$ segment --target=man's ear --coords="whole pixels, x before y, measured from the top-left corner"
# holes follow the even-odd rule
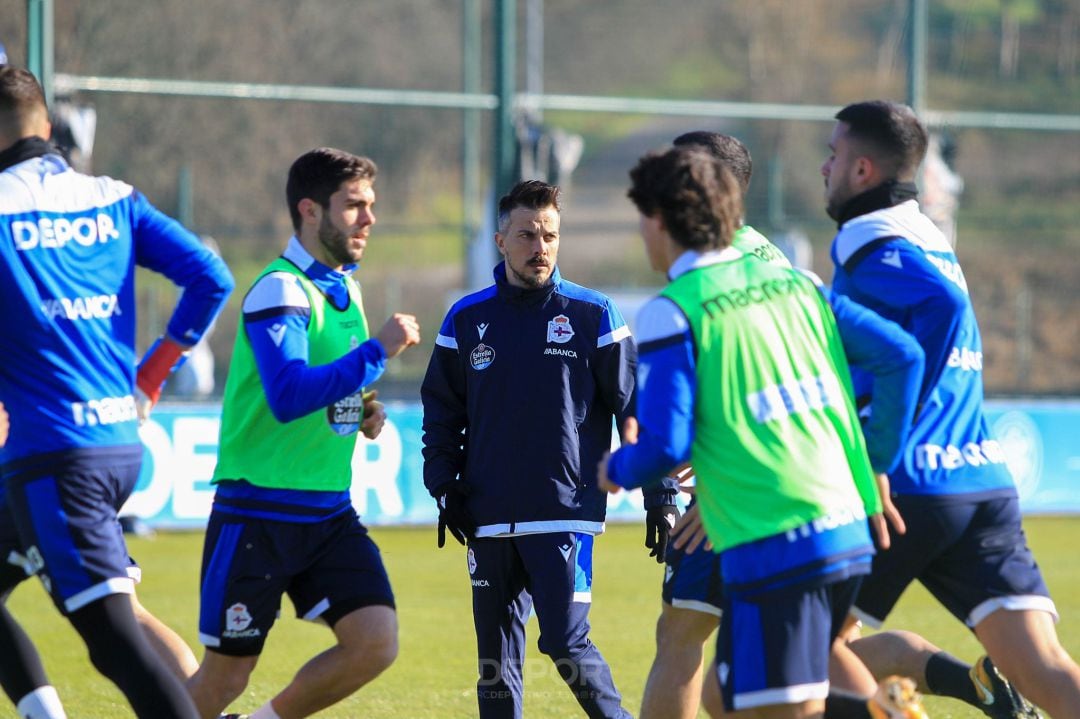
[[[502,233],[495,233],[495,243],[501,255],[505,256],[505,239]]]
[[[299,201],[297,205],[302,221],[311,221],[315,222],[319,220],[321,208],[317,202],[310,198],[304,198]]]

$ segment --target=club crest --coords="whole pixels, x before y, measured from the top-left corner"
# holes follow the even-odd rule
[[[562,344],[570,341],[575,333],[570,323],[569,317],[565,315],[558,315],[547,323],[547,341]]]

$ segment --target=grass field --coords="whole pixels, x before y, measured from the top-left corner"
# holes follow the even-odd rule
[[[320,717],[390,719],[446,719],[475,716],[475,652],[464,551],[456,544],[437,551],[434,528],[375,528],[372,532],[381,547],[397,594],[401,628],[401,648],[398,660],[388,672],[351,699],[322,713]],[[643,530],[638,526],[616,525],[597,543],[592,637],[610,663],[627,707],[636,714],[653,652],[653,628],[658,612],[661,569],[642,548]],[[36,580],[16,589],[9,604],[35,641],[72,719],[106,719],[132,716],[121,695],[92,669],[80,639],[58,615]],[[197,585],[202,533],[164,533],[149,539],[131,539],[131,550],[145,571],[138,593],[146,606],[197,646]],[[1075,558],[1080,530],[1080,518],[1047,517],[1027,519],[1026,528],[1063,618],[1058,629],[1072,656],[1080,656],[1080,565]],[[286,599],[282,619],[275,627],[246,694],[234,704],[233,711],[252,711],[276,692],[306,659],[329,644],[331,636],[327,629],[296,620]],[[970,662],[980,652],[977,643],[918,586],[907,593],[890,619],[889,626],[917,631]],[[529,627],[530,654],[526,666],[526,716],[531,719],[576,717],[582,714],[544,656],[535,651],[536,620]],[[926,706],[933,719],[983,716],[953,701],[929,699]],[[15,715],[9,704],[0,716]]]

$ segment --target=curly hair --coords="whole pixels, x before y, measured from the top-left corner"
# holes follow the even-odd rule
[[[631,186],[627,194],[642,215],[653,217],[659,214],[669,235],[682,247],[699,250],[720,249],[730,245],[735,231],[740,225],[743,211],[741,186],[733,173],[707,151],[695,146],[681,146],[662,152],[651,152],[642,157],[630,172]]]

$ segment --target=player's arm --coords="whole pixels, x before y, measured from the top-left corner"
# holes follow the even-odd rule
[[[459,478],[465,463],[467,435],[467,419],[465,376],[459,355],[452,313],[445,319],[437,337],[421,388],[421,396],[423,407],[423,479],[426,487],[437,503],[439,512],[438,547],[444,547],[446,529],[462,544],[475,533],[475,522],[466,508],[468,485]]]
[[[644,307],[639,316],[639,356],[637,394],[637,419],[639,428],[636,444],[626,444],[613,453],[606,464],[607,479],[624,488],[645,487],[664,478],[674,467],[688,461],[693,440],[693,412],[696,387],[694,344],[686,318],[674,303],[665,298],[655,298]]]
[[[636,385],[637,347],[617,307],[609,301],[602,316],[596,360],[593,364],[597,385],[603,398],[612,409],[623,443],[629,442],[623,431],[629,418],[634,416],[636,401]],[[667,477],[644,488],[645,530],[644,546],[650,550],[650,556],[662,563],[665,557],[671,530],[680,515],[676,505],[679,484],[673,479]]]
[[[310,365],[307,326],[310,315],[310,303],[296,277],[288,273],[278,272],[263,276],[250,290],[243,303],[241,325],[250,343],[255,361],[270,409],[279,422],[288,422],[326,407],[377,380],[384,371],[387,355],[379,339],[369,339],[340,358],[324,365]]]
[[[199,341],[223,307],[234,286],[233,278],[223,260],[203,245],[199,238],[173,219],[156,209],[140,194],[135,192],[132,199],[133,227],[136,264],[166,276],[183,290],[167,326],[166,335],[172,341],[186,347],[192,346]]]
[[[234,281],[224,261],[203,245],[200,239],[176,221],[153,207],[140,193],[133,191],[131,206],[131,217],[136,263],[166,276],[183,290],[163,336],[157,339],[143,356],[136,373],[136,389],[140,419],[145,420],[158,400],[169,373],[180,363],[184,352],[197,343],[213,322],[234,287]]]
[[[870,373],[874,377],[869,419],[863,427],[871,465],[876,473],[889,474],[899,463],[915,411],[923,374],[924,354],[915,339],[895,323],[841,295],[829,293],[828,297],[835,317],[848,362]]]

